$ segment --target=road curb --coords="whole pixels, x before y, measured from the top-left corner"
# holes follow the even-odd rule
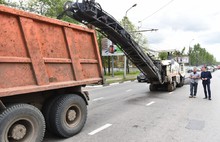
[[[128,80],[130,81],[118,82],[108,84],[98,85],[88,85],[85,87],[92,88],[97,88],[101,87],[112,86],[120,84],[134,82],[138,80]]]

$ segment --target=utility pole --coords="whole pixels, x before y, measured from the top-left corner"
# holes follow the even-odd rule
[[[126,25],[127,27],[126,23],[126,20],[125,19],[127,19],[127,15],[128,11],[132,9],[132,8],[137,6],[137,4],[132,5],[127,11],[126,9],[126,11],[124,19],[125,21],[124,22],[124,27],[126,31]],[[124,59],[124,80],[126,78],[127,64],[127,58],[125,54]]]

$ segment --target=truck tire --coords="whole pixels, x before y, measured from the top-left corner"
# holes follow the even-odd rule
[[[3,142],[41,142],[43,139],[45,131],[45,123],[44,118],[41,112],[36,107],[26,104],[15,104],[6,108],[0,115],[0,141]]]
[[[156,91],[157,89],[155,84],[150,84],[149,86],[149,90],[152,91]]]
[[[175,90],[177,86],[177,85],[176,81],[173,81],[173,90]]]
[[[46,130],[50,132],[52,132],[52,129],[50,123],[51,125],[50,120],[50,116],[51,118],[50,112],[51,114],[52,107],[54,103],[55,102],[62,96],[53,96],[49,98],[44,104],[42,108],[42,112],[44,116],[46,124]]]
[[[172,92],[174,89],[174,85],[172,84],[168,84],[167,87],[168,92]]]
[[[72,94],[68,94],[61,97],[54,103],[50,114],[50,123],[52,124],[50,124],[53,133],[61,137],[67,138],[72,136],[80,132],[84,125],[86,121],[87,117],[87,108],[86,103],[83,98],[77,95]]]
[[[181,77],[180,82],[181,83],[177,84],[177,87],[182,87],[184,84],[185,78],[183,77]]]
[[[184,86],[185,78],[186,77],[181,77],[181,80],[180,87]]]

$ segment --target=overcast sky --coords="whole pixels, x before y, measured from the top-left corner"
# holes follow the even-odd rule
[[[125,16],[126,10],[128,10],[132,5],[137,4],[137,6],[131,9],[127,14],[128,18],[138,27],[140,25],[142,30],[147,29],[160,29],[155,32],[147,32],[143,34],[148,38],[149,47],[154,50],[175,49],[181,49],[182,51],[183,47],[187,47],[192,46],[198,43],[209,52],[215,56],[218,62],[220,59],[220,14],[219,1],[215,0],[125,0],[95,0],[101,5],[103,9],[114,17],[119,21]],[[140,24],[139,21],[143,21]]]

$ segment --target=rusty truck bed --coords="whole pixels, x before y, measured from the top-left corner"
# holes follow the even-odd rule
[[[69,87],[101,82],[103,78],[101,60],[94,30],[93,30],[65,22],[25,12],[0,5],[0,97],[34,92]]]

